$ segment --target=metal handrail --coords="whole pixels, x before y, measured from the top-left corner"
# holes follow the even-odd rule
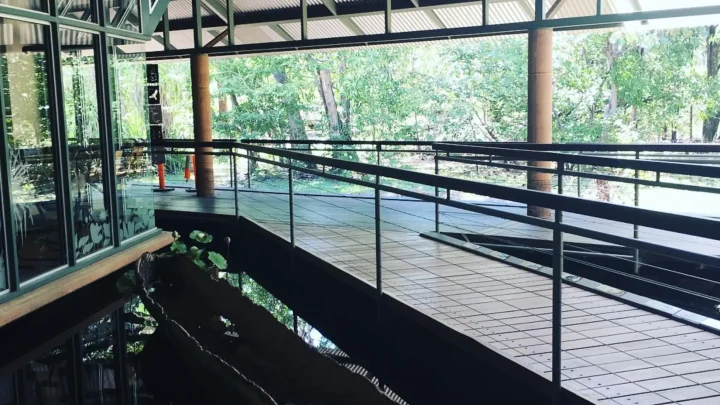
[[[522,149],[540,151],[586,152],[665,152],[688,153],[711,152],[720,152],[720,143],[656,143],[634,144],[614,144],[582,143],[542,144],[523,142],[472,142],[401,141],[329,140],[281,140],[259,139],[242,139],[238,142],[249,144],[273,144],[278,145],[282,144],[297,145],[377,145],[400,146],[432,146],[440,143],[470,146],[482,146],[512,149]]]
[[[228,154],[274,165],[288,169],[288,200],[290,228],[291,264],[294,269],[296,244],[294,215],[293,171],[299,171],[374,189],[375,253],[375,297],[377,301],[377,317],[379,323],[383,318],[382,311],[383,289],[381,196],[379,191],[386,191],[434,203],[436,215],[436,230],[438,223],[438,206],[443,205],[529,224],[552,230],[552,333],[553,385],[560,390],[561,382],[559,371],[562,367],[562,291],[564,260],[564,233],[568,233],[675,257],[720,268],[720,257],[697,253],[574,226],[563,223],[563,211],[569,211],[601,218],[635,224],[639,223],[652,228],[720,240],[720,221],[683,215],[654,211],[604,202],[585,200],[577,198],[441,176],[437,174],[431,175],[407,170],[317,156],[311,154],[243,143],[222,141],[195,143],[164,141],[157,144],[162,147],[196,148],[193,153],[214,155],[213,148],[225,150],[220,154]],[[547,207],[555,210],[554,220],[542,219],[451,200],[450,189]],[[293,164],[296,162],[312,163],[375,176],[375,182],[347,177]],[[435,196],[384,185],[379,181],[384,177],[435,187]],[[558,185],[561,190],[565,165],[558,165]],[[239,219],[238,188],[235,180],[235,215]],[[438,197],[438,188],[448,188],[447,199]],[[231,163],[233,175],[237,179],[237,163]],[[280,161],[272,160],[266,156],[279,157]],[[236,153],[237,149],[244,150],[245,154]],[[662,284],[667,288],[679,288]],[[647,282],[655,282],[648,279],[642,279]],[[178,150],[170,153],[183,153]]]
[[[160,141],[155,146],[170,147],[206,147],[220,149],[230,149],[237,148],[256,153],[262,153],[279,157],[372,175],[410,182],[427,186],[460,191],[510,201],[580,214],[607,220],[639,225],[661,230],[716,240],[720,240],[720,221],[713,219],[680,214],[669,213],[599,201],[585,199],[475,181],[416,172],[409,170],[349,161],[266,147],[246,144],[233,141],[218,141],[193,143],[182,141]]]
[[[528,150],[524,149],[489,147],[470,145],[471,146],[441,143],[433,145],[433,149],[440,152],[478,154],[483,155],[498,156],[520,160],[537,161],[550,161],[560,163],[568,163],[582,165],[618,168],[686,175],[716,178],[720,178],[720,166],[703,165],[692,163],[681,163],[652,160],[629,159],[608,157],[602,157],[586,155],[569,154],[553,152]],[[545,169],[555,171],[557,169]]]

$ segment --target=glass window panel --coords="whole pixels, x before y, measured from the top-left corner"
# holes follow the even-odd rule
[[[59,231],[59,222],[61,218],[58,211],[56,191],[56,175],[53,162],[52,142],[48,99],[46,46],[44,42],[44,27],[36,24],[0,18],[0,32],[4,33],[0,40],[0,68],[5,108],[5,122],[8,130],[7,139],[10,151],[12,209],[17,238],[17,252],[19,261],[20,281],[25,281],[66,263],[64,243]]]
[[[45,11],[44,6],[45,1],[41,0],[6,0],[2,2],[7,5],[16,7],[21,8],[34,10],[39,11]]]
[[[8,374],[0,376],[0,405],[17,405],[17,399],[15,393],[15,383],[13,374]]]
[[[70,166],[70,195],[73,214],[73,229],[76,246],[75,257],[80,258],[111,245],[112,239],[108,199],[104,192],[102,162],[102,145],[99,127],[99,119],[94,50],[93,46],[96,38],[93,34],[65,29],[61,29],[61,49],[63,96]]]
[[[143,54],[130,53],[133,49],[137,49],[137,44],[111,38],[109,53],[111,70],[110,74],[113,136],[115,147],[115,167],[117,187],[118,209],[120,220],[120,234],[123,241],[141,233],[155,228],[155,219],[152,186],[155,172],[150,159],[149,150],[149,119],[147,107],[148,99],[147,94],[146,71]]]
[[[140,32],[139,17],[139,0],[103,0],[107,25],[112,27],[135,32]]]
[[[109,405],[117,403],[117,397],[115,374],[116,365],[114,351],[114,342],[113,313],[88,326],[80,335],[81,339],[82,375],[81,381],[84,387],[83,392],[83,404],[90,405],[98,404]]]
[[[29,405],[68,405],[72,403],[70,399],[70,387],[69,378],[71,371],[68,364],[68,356],[64,344],[51,350],[41,357],[27,364],[21,371],[23,380],[22,383],[24,399],[24,404]]]
[[[94,22],[96,21],[94,13],[92,11],[91,0],[57,0],[58,14],[62,17],[86,21],[90,21]]]

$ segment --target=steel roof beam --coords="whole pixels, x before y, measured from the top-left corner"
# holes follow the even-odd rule
[[[361,6],[352,6],[336,3],[337,16],[333,14],[324,4],[307,6],[308,21],[335,19],[339,17],[355,17],[375,15],[384,15],[387,2],[383,1]],[[298,22],[302,13],[301,6],[281,10],[261,11],[245,13],[236,13],[235,17],[239,22],[235,24],[255,26],[259,25],[280,24],[294,22]],[[484,2],[480,0],[451,0],[441,3],[436,1],[422,4],[416,8],[409,0],[399,5],[393,4],[392,12],[405,11],[416,9],[423,10],[432,10],[457,6],[480,5]],[[190,18],[170,21],[170,29],[173,31],[193,29],[194,21]],[[214,28],[225,26],[225,20],[217,16],[207,16],[203,18],[203,28]],[[492,0],[487,3],[513,2],[517,0]]]
[[[203,8],[210,12],[214,14],[219,18],[227,25],[228,19],[228,10],[227,6],[222,4],[217,0],[201,0],[201,4]]]
[[[658,10],[619,14],[608,14],[534,21],[432,30],[386,34],[317,39],[305,41],[293,41],[238,45],[230,47],[216,47],[210,52],[215,56],[227,55],[256,54],[305,50],[339,48],[343,47],[430,41],[457,38],[469,38],[526,33],[530,30],[541,29],[570,30],[617,27],[627,22],[670,18],[720,14],[720,5],[667,10]],[[148,60],[184,57],[206,50],[183,49],[169,52],[147,52],[146,56]]]
[[[323,5],[325,5],[325,6],[332,15],[337,15],[337,6],[334,0],[322,0]]]
[[[563,5],[568,1],[565,0],[556,0],[552,5],[546,14],[545,18],[548,19],[553,19],[557,14],[560,10]]]

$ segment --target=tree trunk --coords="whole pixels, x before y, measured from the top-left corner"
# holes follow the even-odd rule
[[[601,143],[607,143],[610,136],[609,132],[612,126],[611,121],[616,114],[618,101],[618,95],[617,86],[612,76],[613,65],[618,52],[616,45],[612,42],[610,34],[608,35],[606,47],[607,71],[609,82],[609,94],[608,101],[603,113],[603,131],[601,137]],[[597,199],[601,201],[610,201],[610,186],[607,180],[603,180],[595,179],[597,194]]]
[[[707,64],[707,72],[708,82],[710,83],[718,79],[718,72],[720,68],[720,45],[718,42],[716,30],[718,26],[710,26],[708,29],[708,35],[706,40]],[[703,138],[704,142],[713,142],[720,126],[720,108],[716,107],[711,111],[707,111],[707,117],[703,122]]]
[[[288,115],[288,123],[290,139],[293,140],[307,140],[307,136],[304,125],[304,122],[300,114],[300,110],[294,109]],[[281,70],[279,71],[273,72],[273,76],[278,84],[283,85],[287,85],[287,74]],[[292,106],[296,104],[289,96],[285,98],[284,103],[288,106]]]
[[[319,94],[324,106],[329,125],[330,140],[339,140],[352,141],[349,126],[349,121],[344,124],[339,112],[337,103],[333,87],[332,77],[329,70],[322,68],[317,68],[317,78],[316,82]],[[333,147],[332,158],[355,161],[358,160],[356,152],[343,151],[342,148]],[[345,107],[346,118],[349,119],[350,115],[350,100],[346,97],[341,97],[341,102]],[[341,72],[345,69],[344,65],[341,65]]]
[[[288,123],[289,135],[291,140],[307,140],[307,134],[305,130],[304,122],[300,113],[299,109],[292,107],[298,104],[289,96],[287,96],[284,101],[288,111]],[[283,70],[279,70],[273,73],[273,76],[278,84],[285,86],[287,83],[287,75]],[[316,169],[317,167],[314,163],[310,163],[305,166],[311,169]],[[309,151],[310,147],[310,143],[305,146]]]

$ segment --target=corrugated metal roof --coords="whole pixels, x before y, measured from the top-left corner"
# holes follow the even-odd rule
[[[450,28],[470,27],[482,25],[482,6],[480,1],[428,8],[393,11],[392,19],[392,32],[408,32]],[[370,12],[358,15],[334,16],[308,20],[308,38],[312,39],[346,37],[357,35],[372,35],[385,33],[384,18],[383,12]],[[283,21],[274,23],[236,24],[236,44],[252,44],[300,39],[300,19],[293,21]],[[490,24],[502,24],[529,21],[534,18],[534,0],[488,0],[488,16]],[[233,0],[236,12],[252,12],[298,8],[299,0]],[[564,0],[556,10],[553,18],[563,18],[594,15],[596,11],[596,0]],[[192,16],[191,0],[173,0],[170,4],[170,19],[186,19]],[[179,49],[186,49],[192,47],[192,34],[186,31],[172,31],[172,44]],[[616,12],[615,2],[630,2],[634,0],[604,0],[604,12],[609,13]],[[380,0],[335,0],[341,4],[360,3],[367,5],[369,1],[380,3]],[[544,0],[546,10],[550,9],[556,0]],[[323,4],[322,0],[308,0],[309,5]],[[211,13],[203,9],[203,16]]]
[[[434,11],[447,28],[456,28],[478,26],[482,26],[482,5],[470,5],[468,6],[462,6],[442,8],[437,9]]]
[[[436,25],[427,15],[425,11],[405,11],[399,12],[392,13],[391,24],[391,28],[393,32],[408,32],[430,30],[441,28]],[[432,12],[430,9],[426,11]]]

